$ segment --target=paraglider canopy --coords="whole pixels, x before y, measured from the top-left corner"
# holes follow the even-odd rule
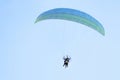
[[[71,21],[83,24],[99,32],[100,34],[105,35],[105,31],[101,23],[95,19],[95,18],[84,12],[78,10],[66,8],[55,8],[57,9],[52,9],[45,12],[44,12],[38,16],[35,22],[36,23],[43,20],[52,19],[59,19]]]

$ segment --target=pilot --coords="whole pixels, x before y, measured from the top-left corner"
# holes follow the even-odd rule
[[[67,56],[65,57],[64,55],[63,59],[64,61],[63,68],[65,66],[66,69],[68,66],[68,64],[71,58]]]

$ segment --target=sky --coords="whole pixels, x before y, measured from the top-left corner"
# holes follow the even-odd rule
[[[120,30],[120,20],[119,22],[120,16],[120,1],[118,0],[80,0],[61,0],[59,1],[53,0],[0,0],[0,80],[120,80],[120,37],[119,38]],[[100,21],[103,26],[105,30],[105,36],[103,36],[94,30],[84,25],[69,21],[59,20],[47,20],[36,23],[34,23],[36,19],[39,14],[45,11],[54,8],[70,8],[79,10],[87,13],[91,15],[99,21]],[[70,62],[69,67],[65,69],[62,65],[63,65],[63,59],[62,59],[64,55],[68,55],[72,58]]]

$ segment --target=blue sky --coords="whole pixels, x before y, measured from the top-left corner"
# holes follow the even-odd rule
[[[120,70],[120,53],[120,36],[119,38],[120,30],[120,21],[119,23],[120,15],[119,17],[120,12],[119,8],[120,8],[120,0],[99,0],[101,1],[93,0],[62,0],[58,1],[54,0],[36,0],[32,1],[28,0],[1,0],[0,3],[0,40],[0,80],[119,80]],[[106,34],[104,37],[97,32],[83,25],[76,23],[68,21],[58,20],[48,20],[44,21],[34,24],[35,20],[39,14],[45,11],[54,8],[71,8],[83,11],[91,15],[101,22],[105,29]],[[72,59],[68,68],[66,69],[62,67],[63,63],[62,57],[67,54],[71,56]]]

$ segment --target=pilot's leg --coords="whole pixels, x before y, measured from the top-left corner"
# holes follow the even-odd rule
[[[65,68],[68,67],[68,63],[65,63]]]

